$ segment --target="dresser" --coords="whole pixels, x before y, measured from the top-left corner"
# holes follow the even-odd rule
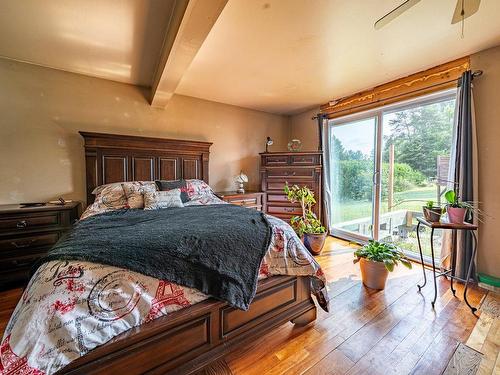
[[[322,162],[322,152],[269,152],[260,154],[261,158],[260,174],[261,178],[261,188],[265,195],[266,205],[266,212],[272,215],[288,221],[292,216],[301,215],[302,211],[300,204],[289,202],[283,188],[287,182],[290,185],[306,186],[314,192],[315,198],[318,203],[312,209],[319,219],[321,217],[321,210]]]
[[[32,264],[52,247],[64,233],[70,229],[74,221],[78,219],[81,212],[81,204],[77,202],[73,202],[62,205],[49,205],[38,207],[22,208],[18,205],[0,205],[0,289],[21,285],[27,281]]]
[[[216,192],[216,195],[226,202],[244,207],[251,208],[255,209],[259,211],[265,211],[265,195],[263,192],[255,191],[245,191],[245,193],[238,193],[234,191],[228,192]]]

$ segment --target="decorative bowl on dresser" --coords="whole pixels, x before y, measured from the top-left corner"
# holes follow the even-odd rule
[[[265,195],[263,192],[255,191],[248,191],[248,190],[243,193],[238,193],[234,191],[222,192],[216,192],[215,194],[224,201],[232,204],[255,209],[259,211],[265,211]]]
[[[261,164],[260,168],[261,184],[262,191],[265,193],[266,207],[266,212],[272,215],[288,221],[292,216],[301,215],[302,211],[299,203],[293,203],[289,202],[284,191],[285,184],[302,186],[306,186],[313,191],[317,202],[313,207],[313,211],[317,217],[321,219],[321,204],[322,198],[321,194],[322,168],[322,152],[269,152],[265,153],[261,153]]]
[[[0,289],[21,285],[27,282],[31,267],[36,260],[45,254],[72,225],[81,213],[81,202],[71,202],[64,205],[56,205],[48,204],[44,206],[23,208],[19,205],[0,205]]]

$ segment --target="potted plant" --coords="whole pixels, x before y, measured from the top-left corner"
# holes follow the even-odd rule
[[[381,242],[370,240],[367,244],[354,252],[355,260],[354,258],[353,263],[360,263],[360,267],[363,284],[368,287],[374,289],[384,289],[386,281],[388,276],[388,272],[392,272],[395,266],[400,262],[411,270],[412,264],[405,256],[394,244]]]
[[[446,207],[446,211],[448,214],[448,219],[450,223],[463,224],[467,216],[475,209],[471,203],[461,201],[458,196],[454,190],[448,190],[444,195],[447,202]]]
[[[302,216],[293,216],[290,221],[292,227],[299,237],[303,239],[304,244],[309,251],[314,255],[318,255],[320,254],[325,242],[327,233],[325,228],[320,221],[312,211],[312,207],[316,202],[313,191],[306,187],[300,187],[296,185],[290,187],[286,183],[284,190],[287,195],[288,200],[294,203],[300,203],[302,210]]]
[[[439,222],[442,212],[442,210],[440,206],[435,206],[433,201],[429,200],[423,208],[423,213],[426,220],[430,222]]]

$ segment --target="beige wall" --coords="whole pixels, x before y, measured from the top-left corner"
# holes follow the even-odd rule
[[[174,96],[165,109],[152,109],[145,100],[140,88],[133,86],[6,60],[0,58],[0,204],[28,201],[44,201],[61,196],[70,199],[85,200],[85,185],[83,141],[77,132],[81,130],[90,131],[209,141],[213,142],[210,158],[210,183],[217,190],[234,189],[233,177],[242,169],[250,178],[249,188],[258,188],[259,180],[258,170],[259,162],[258,153],[263,151],[266,136],[270,136],[276,141],[273,150],[285,150],[288,133],[288,117],[280,116],[183,96]]]
[[[319,106],[304,112],[296,115],[290,116],[290,139],[296,138],[301,140],[302,144],[302,149],[310,151],[318,149],[318,129],[317,120],[311,120],[319,111]]]
[[[477,131],[478,149],[479,196],[480,206],[486,215],[481,223],[479,232],[478,267],[479,271],[500,278],[500,202],[497,191],[500,187],[500,169],[499,165],[500,157],[500,46],[477,53],[471,56],[471,68],[483,70],[483,76],[474,80],[473,89]]]
[[[481,207],[485,214],[484,221],[480,227],[479,236],[478,271],[500,278],[500,202],[497,191],[500,187],[500,170],[499,166],[500,154],[500,46],[482,51],[471,56],[471,63],[472,69],[480,69],[484,72],[483,76],[474,81],[474,97],[477,128],[479,168],[479,199]],[[319,105],[315,109],[290,117],[291,130],[291,138],[300,138],[305,149],[315,149],[318,144],[316,124],[311,118],[319,109]]]

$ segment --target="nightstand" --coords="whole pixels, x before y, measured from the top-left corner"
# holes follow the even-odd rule
[[[64,205],[54,205],[48,204],[44,206],[22,208],[18,205],[0,205],[0,289],[5,289],[12,286],[17,286],[27,282],[31,267],[35,261],[44,255],[59,239],[62,235],[70,229],[81,213],[81,202],[72,202]]]
[[[216,192],[216,195],[220,197],[223,200],[231,204],[238,205],[244,207],[251,208],[255,209],[259,211],[265,211],[265,197],[263,192],[257,191],[247,191],[244,193],[238,193],[234,191],[230,191],[228,192]]]

